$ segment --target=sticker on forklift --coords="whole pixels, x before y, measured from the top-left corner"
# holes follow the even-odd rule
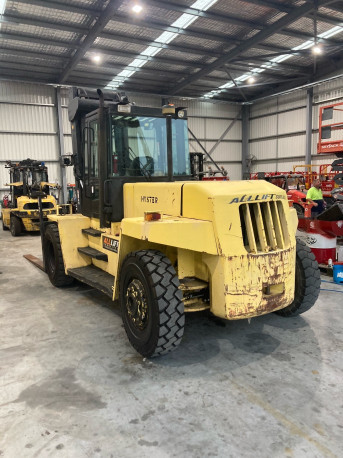
[[[103,248],[113,252],[118,253],[119,241],[105,236],[104,238],[103,236]]]
[[[229,203],[230,204],[234,203],[249,202],[265,200],[274,200],[285,199],[285,195],[267,194],[261,195],[257,194],[259,195],[244,195],[241,197],[236,197],[232,199]]]

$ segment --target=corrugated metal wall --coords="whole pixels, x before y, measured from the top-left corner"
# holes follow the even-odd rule
[[[51,86],[1,81],[0,86],[0,198],[10,190],[4,185],[9,182],[9,171],[4,167],[7,160],[17,161],[29,158],[44,161],[48,167],[50,181],[61,184],[61,176],[59,156],[58,129],[56,99],[56,89]],[[63,114],[65,153],[71,152],[71,146],[70,125],[67,117],[66,98],[63,96]],[[74,183],[72,168],[67,168],[67,182]]]
[[[252,161],[251,172],[291,171],[294,164],[305,164],[306,138],[306,90],[299,90],[287,95],[271,98],[252,105],[250,113],[250,135],[249,150]],[[336,103],[343,102],[343,77],[314,87],[313,99],[312,134],[312,164],[318,165],[332,162],[337,156],[329,154],[317,154],[319,111],[320,106]],[[332,139],[343,139],[343,130],[333,132]],[[343,121],[343,113],[337,113],[332,122]]]
[[[56,88],[46,85],[1,81],[0,86],[0,198],[9,191],[4,185],[9,181],[8,170],[4,167],[6,160],[20,160],[30,158],[45,161],[49,169],[49,180],[61,184],[61,174],[59,160],[58,125],[57,118]],[[189,127],[208,152],[239,112],[240,107],[236,105],[175,99],[171,101],[178,106],[188,107]],[[241,122],[239,118],[212,154],[213,159],[228,170],[231,179],[241,179]],[[61,93],[62,112],[64,139],[64,154],[72,153],[70,124],[68,118],[68,88],[62,88]],[[142,105],[160,107],[162,98],[155,96],[128,94],[131,100]],[[190,151],[201,151],[194,138],[190,135]],[[67,183],[74,183],[72,167],[67,167]]]

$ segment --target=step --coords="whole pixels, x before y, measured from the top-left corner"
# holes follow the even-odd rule
[[[74,278],[102,292],[108,296],[112,298],[113,294],[114,279],[115,277],[93,265],[90,266],[68,269],[68,274]]]
[[[87,229],[82,229],[82,233],[89,235],[93,237],[100,237],[103,232],[99,230],[92,228],[85,228]]]
[[[100,251],[90,247],[78,247],[78,251],[81,253],[97,260],[108,262],[108,255]]]

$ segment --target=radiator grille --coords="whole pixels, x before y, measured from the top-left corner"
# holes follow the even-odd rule
[[[287,223],[282,202],[278,201],[266,201],[268,202],[245,203],[240,205],[239,210],[244,245],[247,251],[251,253],[266,252],[284,249],[289,246],[289,236],[287,228]]]

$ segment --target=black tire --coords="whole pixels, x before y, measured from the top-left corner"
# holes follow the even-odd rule
[[[184,307],[182,300],[182,293],[179,289],[179,281],[175,271],[168,258],[158,251],[152,250],[141,250],[127,255],[122,264],[119,283],[120,304],[125,331],[131,344],[142,356],[151,357],[165,354],[175,349],[180,343],[183,335],[185,322]]]
[[[3,218],[2,219],[2,228],[4,231],[8,231],[10,229],[6,226],[5,226]]]
[[[332,197],[324,197],[324,200],[327,206],[326,207],[327,210],[329,208],[336,203],[336,200]]]
[[[287,317],[301,314],[310,309],[315,303],[319,295],[321,280],[319,267],[314,255],[309,247],[302,241],[297,239],[296,246],[296,261],[295,284],[295,297],[293,302],[288,306],[274,313]]]
[[[304,209],[300,204],[294,203],[293,206],[296,210],[298,216],[304,216]]]
[[[54,286],[58,287],[70,285],[73,281],[73,278],[65,274],[65,270],[59,235],[58,225],[54,224],[49,224],[46,228],[44,235],[44,254],[45,268],[51,282]]]
[[[15,216],[11,216],[10,221],[10,231],[12,236],[15,237],[20,235],[22,231],[21,222],[19,218]]]

